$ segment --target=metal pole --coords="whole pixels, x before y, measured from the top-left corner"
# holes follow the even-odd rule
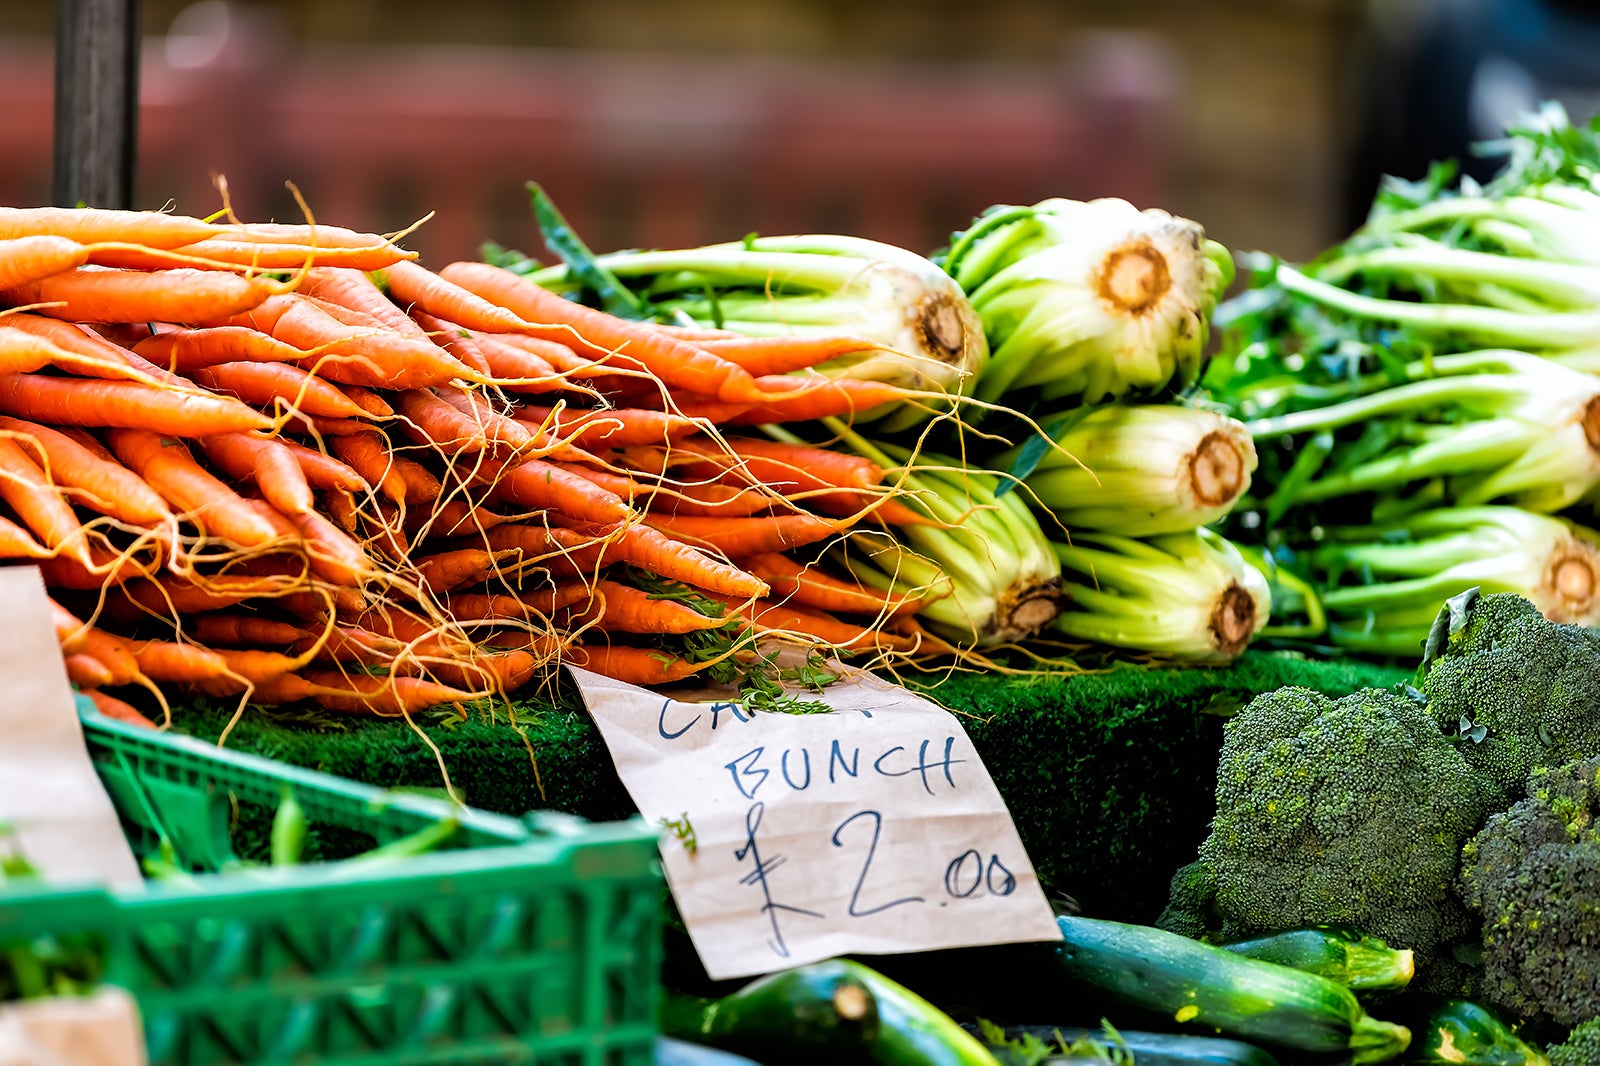
[[[57,0],[53,201],[59,206],[132,207],[137,138],[140,41],[140,0]]]

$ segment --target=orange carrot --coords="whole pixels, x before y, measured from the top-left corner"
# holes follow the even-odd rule
[[[758,483],[765,484],[786,495],[794,492],[834,488],[872,488],[882,484],[884,470],[869,459],[857,455],[779,441],[745,437],[726,437],[724,445],[708,441],[685,441],[679,447],[716,462],[745,470]]]
[[[97,659],[84,653],[64,655],[64,663],[69,681],[80,689],[87,690],[115,684],[115,677],[110,669]]]
[[[85,693],[102,715],[121,722],[154,730],[160,729],[156,724],[128,703],[99,691],[91,689]]]
[[[881,350],[885,347],[876,341],[847,336],[775,336],[716,338],[696,341],[701,347],[736,363],[757,377],[783,374],[807,368],[853,353]]]
[[[458,359],[486,377],[494,375],[489,360],[476,340],[469,332],[414,307],[409,316],[431,341],[443,347]]]
[[[904,596],[898,597],[867,589],[857,583],[840,579],[814,566],[805,566],[779,553],[763,553],[736,559],[736,565],[767,582],[774,596],[784,596],[784,601],[825,611],[859,613],[876,616],[885,613],[895,616],[913,614],[932,601]]]
[[[379,573],[361,545],[314,510],[288,515],[281,513],[265,500],[248,499],[244,501],[258,517],[272,527],[276,537],[286,540],[299,539],[311,571],[336,587],[354,590]]]
[[[0,432],[13,434],[25,451],[40,459],[40,465],[47,464],[51,481],[76,490],[75,498],[93,509],[138,526],[159,526],[170,520],[172,515],[161,497],[140,478],[105,455],[96,441],[91,448],[73,435],[36,423],[0,416]]]
[[[403,335],[429,340],[427,332],[386,296],[363,270],[380,268],[347,269],[329,265],[317,267],[308,271],[299,291],[338,306],[370,316],[389,328]]]
[[[500,561],[517,553],[509,551],[491,551],[474,547],[447,551],[413,560],[423,584],[435,592],[444,592],[467,585],[479,584],[498,572]]]
[[[190,384],[184,379],[150,363],[142,357],[105,338],[84,326],[28,313],[11,313],[0,320],[8,328],[21,330],[47,340],[63,353],[54,356],[55,365],[86,377],[133,380],[152,379],[186,387]]]
[[[548,291],[515,274],[490,264],[461,262],[448,265],[438,277],[511,312],[513,318],[522,320],[522,327],[499,332],[523,332],[573,345],[578,351],[601,356],[620,350],[641,363],[663,382],[724,400],[758,402],[763,398],[754,378],[737,364],[643,324],[631,322],[583,306]],[[460,309],[465,300],[456,293],[452,302],[436,307],[426,301],[434,290],[420,290],[413,299],[430,311],[473,328],[496,329],[484,323],[464,320]]]
[[[120,242],[144,245],[153,248],[171,248],[210,238],[224,231],[221,227],[194,218],[153,212],[82,208],[0,208],[0,240],[36,235],[57,235],[85,244],[101,242]]]
[[[269,298],[253,310],[209,324],[250,325],[308,353],[302,364],[328,380],[379,388],[418,388],[447,382],[456,378],[471,379],[475,372],[430,341],[400,335],[393,332],[346,326],[306,298],[291,294]]]
[[[375,419],[388,419],[394,417],[394,409],[381,395],[371,389],[356,385],[344,384],[338,388],[349,400],[361,408],[367,417]]]
[[[260,223],[245,223],[216,228],[213,235],[259,245],[285,244],[328,249],[365,249],[377,246],[398,247],[391,238],[381,235],[361,232],[341,227],[322,224]],[[400,252],[405,257],[411,253]]]
[[[494,459],[484,458],[478,476],[492,478],[491,496],[529,509],[546,509],[578,522],[611,523],[624,521],[632,512],[623,500],[586,480],[538,459],[517,460],[503,465]]]
[[[698,667],[681,658],[658,650],[621,645],[577,645],[566,651],[564,658],[573,665],[618,680],[637,685],[666,684],[682,680],[692,675]]]
[[[77,322],[139,322],[158,321],[186,324],[222,318],[245,312],[266,300],[277,284],[225,272],[185,269],[141,271],[85,266],[32,282],[0,289],[0,300],[13,304],[41,304],[40,313]]]
[[[356,616],[361,630],[409,647],[417,654],[449,656],[453,654],[470,652],[470,647],[457,632],[419,618],[389,602],[362,612]]]
[[[695,485],[659,485],[639,482],[626,476],[596,469],[582,464],[556,462],[559,468],[578,475],[632,503],[642,501],[642,506],[649,511],[672,515],[745,516],[768,510],[776,503],[784,502],[752,486],[737,487],[723,484]]]
[[[0,240],[0,290],[32,282],[79,267],[88,261],[89,249],[75,241],[56,235],[41,234],[32,236]]]
[[[87,564],[73,554],[37,559],[35,563],[41,571],[47,587],[96,591],[136,579],[148,573],[148,568],[131,555],[114,555],[108,550],[96,545],[89,550],[89,560]]]
[[[304,542],[314,570],[336,584],[354,587],[377,576],[379,572],[377,566],[358,542],[314,510],[288,516]]]
[[[208,578],[206,589],[170,576],[158,579],[149,578],[128,582],[116,587],[106,605],[108,613],[117,610],[117,604],[126,604],[136,609],[120,615],[133,619],[149,615],[170,619],[203,612],[227,609],[254,597],[272,594],[278,587],[254,578]]]
[[[478,690],[488,689],[507,694],[520,688],[538,674],[542,666],[541,660],[525,650],[508,650],[488,654],[476,653],[470,657],[426,664],[425,669],[434,679],[444,684]],[[407,673],[419,667],[409,663],[400,663],[398,668]]]
[[[139,340],[133,346],[133,352],[174,371],[188,372],[225,363],[252,362],[291,363],[303,358],[305,353],[256,329],[239,326],[220,326],[207,328],[166,330]]]
[[[678,540],[718,549],[730,557],[772,552],[814,543],[842,531],[845,527],[842,523],[803,513],[758,517],[729,517],[673,516],[651,513],[644,519],[648,524]]]
[[[451,386],[441,386],[433,390],[434,394],[479,426],[490,443],[492,451],[500,455],[529,449],[539,442],[527,427],[497,410],[488,402],[482,390],[467,390]]]
[[[50,552],[36,541],[28,532],[8,519],[0,518],[0,559],[42,559],[50,556]]]
[[[605,543],[597,538],[578,532],[555,527],[511,523],[496,526],[487,531],[484,538],[492,550],[509,555],[519,554],[524,563],[544,563],[547,567],[576,575],[582,575],[594,572],[602,561]]]
[[[0,412],[34,421],[62,425],[143,429],[179,437],[271,429],[272,421],[233,398],[173,391],[131,382],[90,380],[29,375],[0,374]]]
[[[769,591],[765,583],[732,565],[707,555],[693,545],[682,542],[646,525],[628,524],[590,531],[594,536],[605,536],[608,561],[626,562],[664,578],[682,582],[701,589],[737,597],[763,596]]]
[[[329,489],[324,498],[324,508],[329,518],[337,527],[350,534],[356,534],[360,528],[360,517],[353,494],[348,491],[337,489]]]
[[[356,626],[338,625],[332,628],[317,655],[319,661],[347,662],[371,666],[390,666],[405,649],[407,642],[384,636]],[[288,647],[298,657],[310,653],[321,633],[301,638]]]
[[[776,376],[757,379],[758,386],[770,394],[765,401],[756,403],[748,411],[725,420],[728,425],[751,425],[813,420],[818,418],[862,413],[882,405],[914,398],[916,393],[884,382],[847,379],[837,379],[820,382],[813,378]],[[777,395],[787,389],[795,389],[797,382],[801,388],[787,396]]]
[[[231,477],[243,482],[254,482],[271,505],[288,516],[312,511],[315,505],[311,488],[296,455],[283,443],[275,439],[243,434],[218,434],[200,439],[201,444],[211,462]]]
[[[457,593],[449,596],[448,601],[451,615],[462,622],[494,619],[526,620],[547,617],[557,611],[580,604],[587,604],[596,597],[595,591],[580,581],[547,588],[532,588],[523,590],[516,594]]]
[[[483,425],[454,407],[431,390],[407,390],[398,396],[399,414],[408,422],[408,428],[418,439],[444,451],[446,455],[471,454],[483,451],[490,444]]]
[[[279,443],[298,463],[307,481],[316,488],[339,490],[345,492],[371,492],[372,488],[365,479],[347,464],[313,449],[280,438]]]
[[[864,627],[819,613],[765,600],[746,603],[724,600],[739,616],[749,620],[759,631],[778,632],[805,636],[837,648],[855,651],[873,649],[900,651],[913,651],[917,645],[913,639],[870,626]]]
[[[255,684],[265,683],[277,676],[293,671],[301,665],[296,659],[277,652],[261,649],[224,649],[212,652],[224,660],[232,672]]]
[[[331,437],[368,434],[372,432],[373,426],[368,422],[355,419],[333,419],[291,415],[289,419],[290,423],[305,427],[305,432],[314,432],[324,437]]]
[[[228,671],[227,662],[218,654],[195,645],[157,640],[132,642],[131,651],[141,673],[152,680],[170,682],[202,682]]]
[[[300,676],[313,687],[312,699],[326,709],[349,713],[370,713],[382,715],[397,715],[414,713],[442,704],[457,704],[479,698],[476,693],[453,688],[420,678],[398,677],[374,677],[360,674],[347,676],[334,671],[308,671]]]
[[[195,641],[204,645],[274,645],[287,646],[304,639],[315,639],[315,634],[300,626],[255,615],[216,613],[204,613],[186,623],[186,629]]]
[[[555,437],[568,438],[578,447],[593,448],[656,444],[663,444],[683,438],[699,428],[693,420],[664,412],[641,409],[619,409],[584,411],[567,408],[558,412],[552,408],[525,405],[512,410],[511,417],[536,430],[541,429]]]
[[[714,426],[727,424],[751,411],[754,405],[728,403],[697,397],[683,395],[671,398],[674,412],[697,422]],[[656,402],[660,402],[660,396],[652,398]]]
[[[562,368],[575,365],[587,367],[592,365],[563,344],[515,334],[472,333],[468,339],[478,348],[494,378],[505,383],[503,387],[511,391],[534,392],[549,392],[571,387],[567,379],[558,373]]]
[[[182,443],[145,430],[115,428],[107,431],[107,441],[118,457],[172,505],[184,513],[207,533],[244,547],[260,546],[275,540],[272,525],[257,515],[243,498],[200,466]]]
[[[414,532],[426,527],[429,536],[459,536],[471,533],[482,534],[512,519],[489,511],[485,508],[460,500],[449,500],[439,504],[430,511],[419,508],[408,513],[406,526],[407,532]]]
[[[649,634],[681,634],[717,628],[725,624],[725,619],[706,615],[683,603],[674,600],[653,598],[646,592],[609,580],[602,580],[598,584],[593,601],[584,609],[573,613],[582,620],[594,622],[601,631]]]
[[[209,261],[217,269],[254,269],[260,271],[296,270],[310,263],[320,264],[319,268],[342,268],[360,271],[382,269],[404,258],[415,257],[416,253],[404,251],[393,245],[375,244],[364,247],[338,247],[316,248],[307,245],[284,243],[264,243],[221,237],[214,237],[168,250],[159,250],[129,245],[103,246],[89,249],[89,261],[99,265],[146,270],[180,267],[207,267],[193,260]]]
[[[357,435],[339,436],[332,439],[330,444],[337,457],[355,471],[363,480],[397,502],[405,502],[407,495],[407,481],[395,467],[395,457],[389,453],[382,438],[376,432],[369,432]]]
[[[0,438],[0,496],[45,545],[63,552],[85,566],[94,567],[86,539],[87,532],[53,484],[15,441],[9,438]]]
[[[337,418],[365,417],[366,412],[337,388],[294,365],[265,362],[233,362],[195,369],[192,373],[193,380],[207,389],[235,396],[251,405],[271,409],[280,399],[287,406],[314,417]]]

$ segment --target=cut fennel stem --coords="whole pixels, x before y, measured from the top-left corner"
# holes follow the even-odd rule
[[[1156,209],[1139,210],[1127,202],[1110,198],[1084,202],[1055,198],[1027,207],[994,207],[955,239],[941,261],[971,297],[988,337],[993,357],[977,383],[977,397],[991,402],[1013,389],[1038,387],[1049,401],[1077,396],[1090,403],[1132,392],[1147,393],[1185,386],[1196,378],[1203,360],[1210,314],[1234,275],[1231,255],[1196,223]]]
[[[1093,411],[1072,426],[1024,479],[1035,498],[1067,528],[1138,537],[1189,530],[1213,523],[1230,512],[1248,487],[1258,458],[1248,430],[1233,418],[1197,408],[1144,405],[1106,407]],[[1010,466],[1010,457],[1002,456],[998,465]]]
[[[1424,640],[1443,601],[1476,585],[1484,592],[1513,592],[1529,600],[1553,621],[1600,626],[1600,535],[1572,521],[1509,507],[1460,507],[1421,512],[1385,525],[1328,530],[1327,543],[1309,556],[1314,579],[1326,588],[1321,597],[1333,642],[1352,651],[1390,655],[1416,655]],[[1361,583],[1340,585],[1346,574]]]
[[[997,498],[998,477],[988,472],[968,470],[956,461],[912,453],[885,445],[874,445],[835,420],[825,420],[851,449],[887,468],[886,480],[900,486],[905,504],[935,519],[941,525],[902,525],[892,535],[854,531],[831,555],[868,588],[911,598],[940,595],[917,615],[935,633],[960,648],[1003,646],[1036,635],[1060,612],[1061,568],[1038,521],[1014,492]]]
[[[926,258],[899,247],[860,238],[835,235],[800,235],[756,238],[692,249],[618,252],[596,257],[597,264],[633,285],[655,310],[664,314],[681,313],[703,326],[716,326],[751,336],[842,334],[877,343],[881,348],[848,355],[817,366],[816,371],[829,376],[882,381],[919,391],[957,396],[967,394],[990,355],[980,319],[957,283]],[[529,279],[555,292],[571,292],[580,286],[563,266],[530,273]],[[857,414],[856,422],[894,414],[898,429],[922,420],[928,413],[906,406]]]
[[[1052,625],[1055,630],[1073,638],[1189,662],[1226,663],[1235,659],[1269,620],[1272,599],[1266,579],[1233,544],[1211,530],[1201,529],[1140,540],[1112,535],[1074,534],[1073,544],[1052,544],[1068,579],[1063,584],[1068,606]]]

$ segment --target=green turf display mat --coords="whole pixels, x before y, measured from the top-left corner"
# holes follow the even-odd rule
[[[1092,916],[1149,922],[1160,911],[1171,872],[1192,857],[1212,814],[1215,765],[1225,714],[1257,694],[1291,683],[1338,695],[1366,686],[1389,686],[1406,676],[1396,669],[1348,661],[1322,662],[1284,653],[1250,652],[1226,670],[1122,667],[1103,673],[1029,678],[960,674],[942,679],[927,693],[960,716],[1007,804],[1048,894],[1073,898]],[[460,720],[426,727],[438,755],[405,722],[351,719],[292,722],[251,709],[229,735],[227,745],[380,786],[439,787],[442,762],[465,803],[509,815],[547,806],[601,821],[635,814],[594,725],[585,713],[524,705],[514,729],[506,720]],[[209,739],[217,736],[227,716],[211,708],[176,711],[176,729]]]

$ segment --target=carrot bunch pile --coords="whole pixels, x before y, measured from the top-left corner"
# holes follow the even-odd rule
[[[333,710],[399,713],[513,691],[559,660],[643,684],[683,679],[709,660],[668,650],[703,632],[782,632],[840,650],[895,655],[918,647],[915,608],[815,567],[818,549],[864,524],[925,520],[897,501],[882,469],[865,459],[728,429],[841,415],[915,397],[885,383],[829,379],[806,368],[870,344],[847,337],[760,339],[626,321],[570,302],[492,265],[458,262],[433,274],[389,237],[318,225],[249,225],[143,212],[0,208],[0,499],[0,558],[37,562],[57,603],[57,627],[73,680],[88,692],[142,685],[165,705],[164,684],[266,704],[309,701]],[[126,716],[137,713],[102,693],[101,706]]]

